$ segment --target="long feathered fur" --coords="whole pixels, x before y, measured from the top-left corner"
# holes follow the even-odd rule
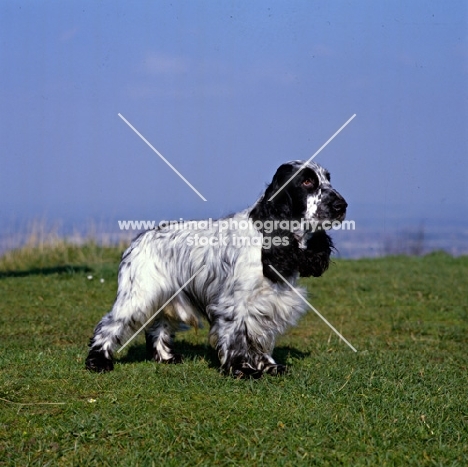
[[[298,276],[319,276],[326,270],[333,246],[330,237],[322,230],[317,231],[263,228],[266,221],[289,221],[303,218],[320,222],[332,219],[343,220],[347,202],[330,186],[328,171],[311,162],[272,200],[268,201],[290,175],[299,170],[301,160],[281,165],[264,194],[253,207],[200,228],[160,228],[140,234],[123,254],[118,276],[118,292],[113,308],[98,324],[92,337],[86,367],[93,371],[109,371],[113,369],[113,354],[116,348],[124,344],[138,328],[166,303],[164,309],[157,315],[147,331],[147,348],[155,362],[180,363],[181,357],[172,352],[172,338],[182,323],[191,326],[199,326],[201,318],[206,318],[210,324],[209,342],[218,352],[222,370],[236,377],[260,377],[263,373],[278,374],[285,370],[284,366],[276,363],[271,356],[277,335],[296,323],[305,310],[303,301],[280,276],[295,286]],[[305,296],[303,288],[296,288],[300,295]],[[228,220],[232,228],[222,228]]]

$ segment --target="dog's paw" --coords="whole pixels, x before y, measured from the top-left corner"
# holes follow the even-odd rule
[[[183,356],[180,354],[173,354],[170,358],[162,359],[160,355],[156,350],[153,350],[152,355],[150,359],[158,363],[171,364],[178,364],[183,363]]]
[[[258,370],[247,363],[243,363],[241,364],[232,366],[229,372],[234,378],[239,379],[249,379],[247,378],[257,379],[261,378],[263,373],[262,370]]]
[[[85,366],[87,370],[100,373],[112,371],[114,368],[113,361],[105,356],[103,352],[96,350],[91,350],[88,355],[86,359]]]
[[[280,364],[273,364],[275,365],[270,365],[266,367],[265,366],[264,373],[274,376],[277,376],[285,374],[288,370],[287,366]]]
[[[162,363],[171,364],[178,364],[183,363],[183,356],[180,354],[173,354],[173,355],[170,359],[164,360],[162,360]]]

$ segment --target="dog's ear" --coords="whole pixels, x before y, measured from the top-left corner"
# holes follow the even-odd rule
[[[287,187],[282,188],[284,184],[288,179],[291,174],[291,167],[287,165],[279,167],[274,176],[272,181],[268,186],[262,198],[257,203],[250,213],[250,217],[254,220],[261,220],[261,221],[278,219],[276,220],[291,219],[292,213],[292,200],[288,192]],[[274,195],[274,199],[270,200]]]
[[[330,256],[334,248],[332,239],[324,230],[314,232],[307,242],[306,249],[299,249],[299,273],[301,277],[311,277],[309,276],[319,277],[328,269],[330,261]]]
[[[298,270],[299,256],[300,252],[297,239],[290,231],[279,229],[263,235],[262,259],[263,271],[264,276],[274,282],[280,282],[284,281],[281,277],[289,278],[296,274]]]
[[[265,192],[264,196],[260,199],[251,211],[250,216],[254,221],[259,220],[263,221],[268,220],[281,220],[290,219],[292,214],[292,202],[288,193],[284,190],[280,191],[270,202],[269,200],[277,191],[281,186],[271,183]]]

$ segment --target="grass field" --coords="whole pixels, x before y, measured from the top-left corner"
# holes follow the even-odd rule
[[[0,465],[75,466],[227,465],[432,466],[468,466],[468,257],[454,258],[441,253],[420,257],[396,257],[353,261],[337,260],[322,278],[302,281],[309,289],[310,302],[359,350],[353,353],[312,312],[278,341],[274,357],[291,368],[285,377],[266,377],[260,380],[236,380],[219,375],[217,356],[206,344],[206,329],[179,334],[176,347],[186,357],[183,365],[160,365],[146,360],[142,337],[120,357],[112,374],[91,374],[83,369],[88,341],[98,320],[110,309],[116,292],[116,272],[121,250],[89,244],[78,248],[63,242],[53,247],[29,248],[0,258]]]

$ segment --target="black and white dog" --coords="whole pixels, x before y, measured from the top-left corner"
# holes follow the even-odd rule
[[[306,308],[297,291],[305,297],[306,291],[297,287],[294,291],[289,284],[295,285],[299,277],[319,276],[327,269],[333,247],[332,241],[323,227],[326,223],[341,222],[345,218],[347,203],[331,186],[329,172],[314,162],[292,161],[280,166],[266,190],[254,206],[232,216],[212,222],[191,222],[190,226],[173,224],[145,232],[136,237],[123,255],[119,270],[117,298],[111,311],[103,317],[95,329],[85,367],[96,372],[112,371],[113,367],[113,352],[127,341],[134,332],[165,304],[148,329],[146,336],[148,350],[156,362],[181,363],[181,356],[173,353],[172,338],[181,325],[198,325],[203,316],[210,324],[209,342],[218,352],[223,372],[238,377],[259,377],[264,373],[276,375],[285,372],[285,367],[275,362],[272,356],[276,336],[295,324]],[[294,178],[279,190],[295,174]]]

